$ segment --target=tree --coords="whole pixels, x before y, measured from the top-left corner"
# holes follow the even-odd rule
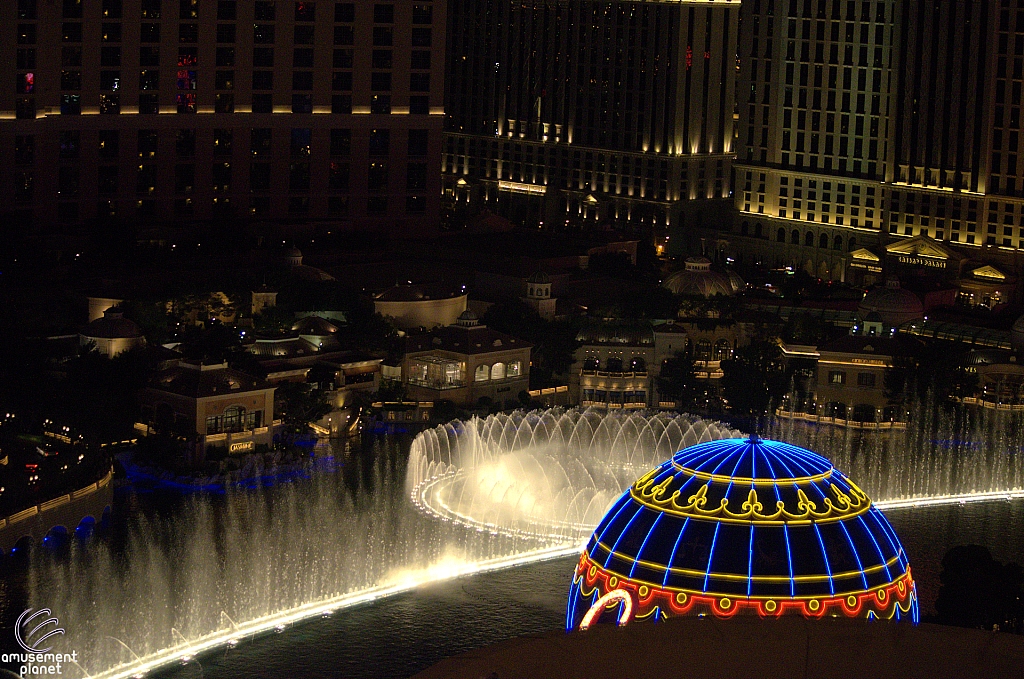
[[[908,396],[924,400],[932,393],[937,403],[948,404],[976,394],[978,387],[978,374],[969,370],[970,347],[962,342],[930,341],[909,343],[905,352],[895,357],[893,366],[886,371],[884,379],[885,395],[892,404],[902,403]]]
[[[952,547],[943,557],[940,578],[941,585],[935,605],[937,613],[936,621],[942,624],[981,629],[997,629],[1020,634],[1024,633],[1024,569],[1014,563],[1004,565],[993,558],[987,547],[976,545]]]
[[[293,431],[301,431],[311,422],[319,420],[331,411],[331,406],[325,398],[323,392],[313,389],[311,384],[286,382],[278,386],[275,393],[275,409],[289,429]]]
[[[697,385],[692,358],[685,351],[679,351],[672,357],[665,360],[661,367],[660,373],[657,379],[657,386],[660,401],[670,399],[679,403],[684,410],[692,408],[697,394]]]
[[[737,415],[759,421],[773,411],[775,406],[788,392],[788,382],[781,350],[776,342],[766,339],[760,339],[736,351],[732,359],[722,361],[721,365],[723,372],[722,384],[729,407]]]
[[[546,321],[531,307],[521,300],[510,300],[496,303],[489,308],[481,320],[487,327],[527,340],[533,344],[531,356],[531,388],[553,386],[558,380],[556,376],[563,375],[569,371],[574,361],[574,354],[579,345],[576,339],[577,329],[569,323],[562,321]]]

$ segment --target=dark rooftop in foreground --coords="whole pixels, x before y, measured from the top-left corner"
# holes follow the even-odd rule
[[[662,679],[692,675],[707,679],[948,679],[998,678],[1021,679],[1024,675],[1024,636],[927,624],[917,626],[841,618],[814,620],[787,618],[768,620],[752,617],[723,620],[710,618],[677,618],[655,624],[640,622],[622,628],[600,624],[587,632],[567,634],[563,630],[513,639],[449,658],[413,677],[417,679],[485,678],[520,679]]]

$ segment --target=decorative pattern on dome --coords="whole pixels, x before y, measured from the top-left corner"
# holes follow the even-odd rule
[[[799,614],[812,618],[836,616],[918,620],[916,590],[906,554],[890,524],[862,490],[820,455],[792,445],[753,438],[713,441],[686,448],[642,477],[613,504],[592,535],[577,565],[568,600],[567,628],[586,628],[605,615],[619,620],[707,614],[728,617],[742,612],[764,616]]]

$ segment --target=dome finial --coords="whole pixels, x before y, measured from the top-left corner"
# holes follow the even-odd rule
[[[752,445],[759,445],[762,441],[761,437],[756,433],[751,433],[746,442]]]

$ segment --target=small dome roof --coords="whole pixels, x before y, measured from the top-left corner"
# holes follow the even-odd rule
[[[877,312],[885,323],[895,327],[905,323],[923,318],[923,305],[920,299],[911,291],[901,288],[898,281],[890,280],[885,286],[876,288],[868,292],[859,304],[858,310],[863,318],[872,312]]]
[[[545,272],[541,271],[537,271],[532,274],[527,280],[528,283],[535,284],[546,284],[550,283],[550,278]]]
[[[319,316],[312,315],[303,318],[299,320],[292,325],[292,331],[304,335],[325,336],[334,334],[338,332],[338,327],[329,321]]]
[[[104,312],[104,317],[91,322],[81,331],[81,335],[87,338],[104,339],[136,339],[144,336],[138,325],[129,319],[124,318],[122,311],[117,307],[112,307]]]
[[[685,269],[673,273],[667,277],[662,286],[677,295],[711,297],[719,295],[730,296],[737,292],[736,283],[729,276],[711,270],[711,261],[700,256],[686,259]],[[745,285],[740,278],[739,283]]]
[[[607,609],[611,618],[626,610],[635,619],[711,614],[721,617],[743,614],[773,617],[793,614],[815,619],[837,615],[853,618],[918,619],[916,590],[906,554],[889,522],[862,490],[824,458],[808,450],[784,443],[753,438],[711,441],[686,448],[640,478],[613,503],[588,542],[576,568],[569,595],[567,627],[589,626],[616,600],[627,604]]]
[[[1014,322],[1011,331],[1011,342],[1014,350],[1019,351],[1024,350],[1024,314]]]
[[[728,269],[726,273],[727,278],[734,293],[738,293],[746,289],[746,283],[733,269]]]
[[[297,248],[293,246],[285,251],[284,256],[289,258],[302,257],[302,252]]]
[[[479,319],[476,313],[469,309],[465,309],[459,316],[457,320],[457,325],[467,327],[472,327],[478,325]]]

